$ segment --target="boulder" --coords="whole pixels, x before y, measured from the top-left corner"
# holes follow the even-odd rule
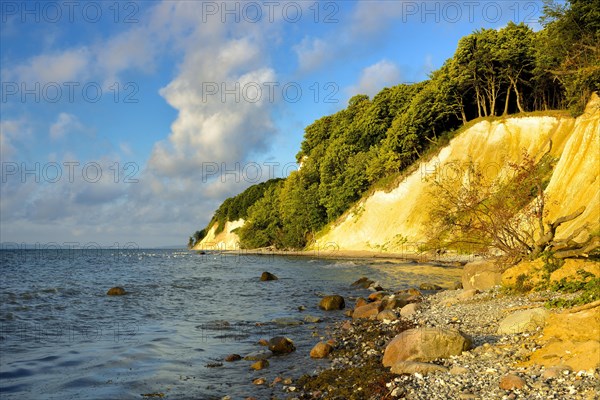
[[[372,302],[377,301],[381,301],[384,297],[388,295],[388,293],[380,291],[372,293],[368,296],[368,300]]]
[[[242,357],[238,354],[230,354],[225,357],[225,361],[228,362],[232,362],[237,361],[242,359]]]
[[[500,379],[499,386],[501,389],[505,390],[522,389],[526,384],[524,380],[516,375],[512,374],[507,374]]]
[[[394,295],[392,295],[382,301],[383,306],[384,304],[384,309],[391,310],[404,307],[407,303],[407,300],[397,297]]]
[[[304,319],[304,322],[311,323],[318,323],[322,321],[322,319],[318,317],[310,315],[306,315]]]
[[[416,314],[416,313],[421,307],[420,303],[410,303],[403,307],[400,311],[400,313],[401,317],[406,318],[410,317]]]
[[[280,337],[275,337],[269,340],[269,347],[268,345],[269,350],[275,354],[285,354],[293,352],[296,349],[292,341],[288,338],[279,336]]]
[[[126,293],[125,289],[121,287],[114,287],[110,289],[109,289],[106,294],[110,296],[116,296],[125,295]]]
[[[272,353],[268,351],[264,350],[260,351],[258,351],[250,353],[244,357],[244,360],[251,361],[256,361],[270,358],[272,355]]]
[[[360,297],[356,300],[355,304],[355,308],[363,306],[369,303],[367,300],[362,297]]]
[[[353,287],[354,287],[366,289],[370,287],[374,282],[366,277],[362,277],[350,285]]]
[[[326,310],[340,310],[345,308],[345,303],[343,297],[338,295],[330,295],[322,298],[319,304],[319,308]]]
[[[532,309],[528,309],[514,312],[503,319],[499,324],[497,334],[514,334],[531,331],[535,331],[539,327],[543,327],[549,312],[543,308],[536,308]]]
[[[329,344],[324,342],[318,342],[313,348],[310,352],[310,357],[313,358],[324,358],[328,356],[334,348]]]
[[[383,310],[383,306],[381,302],[373,302],[361,307],[357,307],[354,311],[352,315],[352,319],[367,318],[375,318],[379,312]]]
[[[293,318],[285,317],[281,317],[283,318],[276,318],[271,321],[277,325],[284,326],[289,326],[302,325],[303,321]]]
[[[475,261],[465,265],[462,275],[462,282],[463,288],[467,290],[469,289],[486,290],[501,284],[501,280],[502,272],[500,267],[493,263],[488,261]]]
[[[261,370],[268,367],[269,366],[269,362],[265,359],[257,361],[256,362],[252,364],[250,368],[254,370]]]
[[[271,273],[264,271],[266,272],[263,272],[260,278],[261,281],[269,281],[278,280],[278,277]]]
[[[391,372],[397,374],[410,374],[419,373],[422,375],[427,375],[434,372],[446,372],[449,370],[447,368],[442,366],[430,363],[419,362],[409,361],[398,361],[391,366]]]
[[[386,309],[383,310],[377,314],[376,319],[380,321],[388,320],[390,321],[394,321],[398,319],[396,313],[391,310],[385,310]]]
[[[425,327],[406,330],[395,337],[387,346],[384,353],[383,361],[383,365],[389,367],[399,361],[420,361],[425,362],[432,361],[439,358],[446,358],[459,354],[472,348],[472,339],[455,328],[429,328]]]

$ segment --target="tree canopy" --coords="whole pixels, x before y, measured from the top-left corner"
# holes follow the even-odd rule
[[[402,172],[433,147],[439,147],[441,138],[451,136],[456,129],[473,119],[548,109],[569,109],[573,114],[581,113],[591,93],[600,89],[600,0],[572,0],[563,6],[546,0],[542,22],[544,29],[535,32],[525,24],[510,23],[501,29],[479,29],[461,39],[453,56],[423,82],[399,85],[384,89],[372,98],[362,94],[352,97],[345,109],[317,120],[305,128],[303,141],[296,157],[301,168],[283,180],[275,180],[253,186],[239,195],[224,201],[205,230],[197,232],[190,240],[196,242],[204,236],[210,226],[218,222],[217,232],[221,232],[227,220],[246,219],[247,223],[238,231],[242,246],[250,248],[269,246],[284,248],[303,248],[319,230],[342,215],[378,181]]]

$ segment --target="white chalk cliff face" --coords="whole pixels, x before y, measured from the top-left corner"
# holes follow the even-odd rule
[[[489,179],[504,173],[509,162],[517,163],[522,160],[523,149],[532,155],[542,155],[548,148],[552,139],[552,156],[559,158],[546,191],[548,198],[548,220],[553,221],[558,217],[572,213],[582,206],[586,206],[585,212],[578,218],[561,226],[557,232],[557,238],[566,237],[584,223],[588,223],[591,232],[600,229],[600,99],[595,94],[587,106],[585,113],[576,119],[567,117],[515,117],[493,122],[482,121],[457,136],[430,161],[422,164],[391,192],[377,191],[360,201],[358,205],[343,216],[319,239],[319,243],[334,243],[342,250],[364,250],[379,251],[382,247],[391,252],[400,252],[425,240],[424,225],[428,218],[429,190],[424,178],[436,172],[443,180],[443,174],[453,172],[447,164],[464,165],[472,161],[481,167]],[[400,245],[397,234],[409,240],[408,244]]]
[[[507,172],[508,163],[520,163],[524,150],[531,155],[540,155],[547,151],[552,140],[552,155],[558,159],[549,184],[546,189],[548,214],[547,220],[551,221],[573,212],[583,205],[587,208],[579,218],[561,225],[557,232],[557,238],[564,238],[586,222],[590,232],[600,229],[600,98],[595,94],[586,107],[585,113],[577,118],[548,116],[511,117],[493,122],[481,121],[460,134],[427,163],[422,163],[394,189],[388,192],[377,191],[367,196],[318,236],[318,246],[334,244],[341,250],[405,252],[410,245],[415,250],[417,245],[426,239],[424,226],[428,219],[430,196],[429,184],[424,179],[435,173],[443,180],[445,173],[453,173],[448,164],[467,166],[470,161],[481,167],[488,178],[492,179]],[[197,245],[195,249],[221,248],[226,249],[236,249],[239,238],[232,230],[244,224],[242,220],[227,223],[223,232],[215,236],[216,225],[212,227],[205,239]],[[408,240],[408,244],[400,244],[399,235]]]
[[[218,224],[214,224],[210,227],[209,231],[205,237],[193,247],[193,250],[239,250],[239,236],[232,231],[239,227],[243,226],[244,222],[244,219],[240,219],[235,221],[227,221],[222,232],[215,234]]]

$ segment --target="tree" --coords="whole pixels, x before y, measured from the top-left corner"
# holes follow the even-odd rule
[[[535,259],[545,252],[553,253],[557,259],[577,255],[583,255],[600,247],[600,242],[598,236],[589,236],[583,243],[572,240],[584,230],[585,226],[565,240],[555,240],[556,229],[563,223],[574,219],[583,213],[584,209],[550,222],[546,221],[545,197],[544,190],[550,178],[554,162],[548,151],[536,161],[524,151],[522,163],[511,164],[508,178],[491,180],[484,176],[479,168],[473,162],[466,165],[450,164],[447,168],[453,168],[453,172],[444,174],[443,179],[431,179],[432,195],[434,199],[429,216],[428,231],[430,235],[430,246],[436,248],[456,248],[476,252],[495,255],[499,253],[513,262],[517,262],[525,258]]]

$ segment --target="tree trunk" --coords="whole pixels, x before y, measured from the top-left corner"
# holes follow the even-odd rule
[[[476,91],[477,107],[478,113],[478,117],[480,118],[482,117],[481,108],[481,102],[479,88],[478,86],[475,86]]]
[[[507,115],[508,114],[508,110],[510,95],[510,85],[507,89],[506,97],[505,101],[505,105],[503,115]]]
[[[520,97],[520,95],[517,87],[516,80],[512,78],[510,78],[511,82],[515,92],[517,105],[518,108],[521,113],[525,112],[521,104]]]

